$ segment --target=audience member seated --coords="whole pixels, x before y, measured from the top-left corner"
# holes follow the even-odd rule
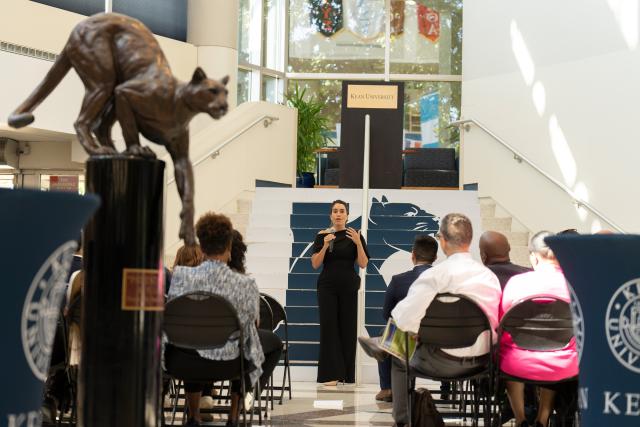
[[[526,380],[548,382],[558,382],[576,377],[578,373],[578,359],[575,336],[564,349],[553,351],[533,351],[517,348],[509,333],[503,333],[500,345],[500,370],[510,376],[522,379],[523,381],[507,381],[507,391],[518,427],[525,427],[529,426],[525,418],[523,393]],[[505,287],[500,308],[501,317],[508,312],[511,307],[519,301],[539,295],[551,295],[570,303],[570,296],[563,273],[553,253],[543,240],[553,234],[544,230],[534,235],[529,243],[530,258],[534,271],[512,277]],[[554,404],[555,390],[553,385],[539,386],[539,404],[535,427],[546,427]]]
[[[510,261],[509,253],[511,249],[507,237],[499,232],[491,231],[487,231],[481,235],[479,243],[480,254],[483,264],[489,268],[499,279],[502,290],[511,277],[515,275],[531,271],[531,269],[520,265],[514,264]]]
[[[233,232],[231,252],[230,258],[227,264],[230,269],[238,273],[245,274],[246,272],[245,262],[247,247],[243,240],[242,234],[238,231],[234,229]]]
[[[472,259],[469,249],[472,239],[472,226],[470,220],[462,214],[452,213],[442,218],[439,232],[436,236],[439,240],[442,251],[448,256],[446,260],[422,273],[411,286],[406,297],[396,305],[391,314],[400,330],[417,333],[428,306],[437,294],[448,293],[464,295],[475,301],[486,314],[493,329],[497,328],[501,291],[498,279],[490,270],[480,263]],[[487,364],[490,349],[488,331],[484,331],[478,338],[475,344],[467,348],[455,349],[434,349],[426,360],[425,369],[432,371],[433,375],[450,377],[463,376],[476,371]],[[404,425],[408,422],[406,377],[405,368],[401,362],[394,357],[392,365],[393,418],[397,425]]]
[[[432,266],[437,257],[438,246],[437,242],[433,237],[426,235],[416,235],[412,249],[411,258],[414,265],[414,269],[393,276],[386,290],[383,308],[383,316],[385,324],[391,316],[391,311],[394,309],[398,302],[405,298],[410,287],[417,277]],[[392,402],[391,379],[391,357],[387,353],[381,352],[378,357],[384,359],[378,362],[380,383],[380,392],[375,396],[376,400]],[[369,355],[370,348],[376,348],[379,338],[358,337],[358,340]]]
[[[282,343],[278,336],[269,331],[262,330],[258,333],[257,324],[259,316],[259,290],[254,280],[247,276],[233,271],[227,266],[231,253],[233,231],[230,220],[225,216],[209,213],[201,217],[196,224],[196,232],[205,259],[198,267],[185,267],[179,266],[174,269],[169,297],[174,298],[187,293],[198,291],[209,292],[226,298],[236,310],[243,328],[245,355],[249,369],[247,384],[255,384],[259,378],[261,386],[265,386],[267,381],[280,358]],[[208,371],[213,376],[217,376],[226,371],[228,366],[236,363],[239,356],[238,341],[230,340],[222,348],[193,351],[178,348],[170,345],[165,346],[165,364],[178,363],[188,366],[198,366],[200,370],[197,374],[206,377]],[[205,384],[185,382],[185,387],[188,412],[187,426],[199,426],[201,421],[199,406],[200,397]],[[240,381],[235,379],[232,383],[231,410],[227,426],[236,426],[238,421],[240,390]]]

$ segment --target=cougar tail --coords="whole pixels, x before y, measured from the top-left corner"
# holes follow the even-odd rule
[[[15,128],[20,128],[28,125],[34,121],[34,117],[32,112],[55,88],[65,76],[71,68],[71,64],[64,50],[63,50],[54,63],[43,80],[29,96],[8,118],[8,124]]]

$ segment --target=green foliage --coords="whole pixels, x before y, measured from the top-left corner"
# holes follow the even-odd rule
[[[306,96],[306,89],[302,89],[296,84],[292,92],[287,93],[285,96],[290,106],[298,110],[297,145],[297,172],[313,172],[315,167],[315,155],[314,150],[324,147],[332,140],[327,136],[330,131],[328,118],[322,115],[323,111],[326,106],[326,102],[321,101],[316,95]]]

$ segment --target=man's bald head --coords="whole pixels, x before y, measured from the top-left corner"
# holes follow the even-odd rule
[[[479,243],[480,253],[482,261],[485,265],[489,265],[500,262],[506,262],[510,261],[509,255],[510,249],[510,245],[505,235],[495,231],[487,231],[481,235]]]

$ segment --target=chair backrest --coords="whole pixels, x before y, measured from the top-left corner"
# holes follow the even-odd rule
[[[265,297],[261,293],[260,298],[260,309],[259,316],[260,314],[259,328],[267,330],[273,330],[274,324],[273,315],[272,310],[269,303]]]
[[[522,349],[531,350],[547,351],[559,349],[566,347],[574,335],[572,316],[569,303],[551,295],[538,295],[520,301],[513,305],[502,318],[499,329],[510,334],[515,344]]]
[[[490,323],[485,313],[474,301],[463,295],[453,294],[438,294],[429,306],[424,317],[421,321],[420,328],[418,332],[420,343],[439,348],[451,349],[468,347],[474,344],[481,333],[491,329]]]
[[[272,312],[273,317],[272,330],[274,331],[278,328],[281,323],[287,324],[287,317],[286,312],[284,308],[276,299],[271,296],[267,294],[261,294],[262,297],[268,302]]]
[[[456,170],[455,155],[455,150],[452,148],[421,148],[423,149],[418,149],[414,152],[405,154],[404,159],[404,165],[405,169],[416,169],[439,170]]]
[[[238,338],[242,339],[242,332],[240,323],[235,309],[226,299],[220,296],[206,292],[192,292],[180,296],[168,301],[165,307],[163,329],[170,343],[180,347],[191,349],[210,349],[223,346],[228,340]]]

